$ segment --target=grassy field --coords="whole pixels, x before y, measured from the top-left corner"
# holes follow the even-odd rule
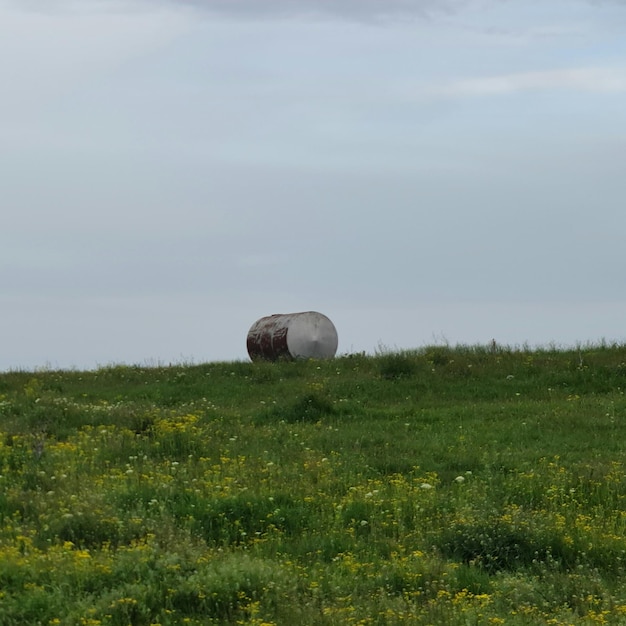
[[[511,350],[499,347],[439,347],[373,356],[351,355],[324,362],[226,363],[162,367],[113,366],[89,372],[65,371],[0,373],[0,623],[4,626],[56,625],[164,626],[177,624],[322,625],[433,625],[626,624],[626,346],[587,346],[574,350]]]

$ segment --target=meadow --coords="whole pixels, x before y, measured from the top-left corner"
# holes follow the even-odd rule
[[[234,362],[150,367],[116,365],[92,371],[17,371],[0,374],[0,625],[13,626],[301,625],[559,625],[626,624],[626,345],[593,345],[570,349],[513,349],[496,346],[427,347],[413,351],[348,355],[327,361],[263,363]]]

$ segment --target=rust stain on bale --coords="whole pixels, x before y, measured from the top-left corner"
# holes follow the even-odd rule
[[[283,316],[279,314],[275,314],[261,319],[256,322],[249,331],[247,339],[247,348],[249,356],[253,360],[276,360],[282,357],[290,357],[287,345],[287,328],[284,324]]]

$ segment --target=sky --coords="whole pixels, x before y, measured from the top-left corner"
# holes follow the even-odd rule
[[[246,335],[254,321],[269,314],[316,310],[331,318],[339,335],[338,354],[413,349],[439,344],[573,347],[602,341],[626,343],[625,247],[626,211],[626,0],[0,0],[0,370],[89,369],[118,364],[152,365],[247,360]]]

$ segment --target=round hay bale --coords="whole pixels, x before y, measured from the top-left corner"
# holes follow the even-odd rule
[[[250,329],[247,336],[247,351],[252,361],[267,360],[274,361],[281,358],[292,359],[326,359],[335,357],[338,344],[338,336],[335,327],[329,318],[322,314],[314,311],[296,313],[271,315],[257,320]]]

